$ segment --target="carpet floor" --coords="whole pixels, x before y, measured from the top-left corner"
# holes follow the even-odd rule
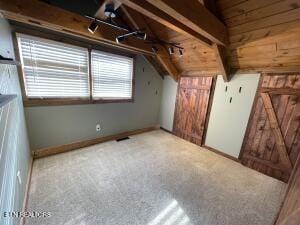
[[[51,217],[27,218],[26,225],[271,225],[275,218],[283,198],[286,187],[284,183],[245,167],[238,163],[174,136],[161,130],[133,136],[129,139],[120,142],[112,141],[73,151],[35,160],[33,165],[31,185],[29,195],[27,211],[49,212]]]

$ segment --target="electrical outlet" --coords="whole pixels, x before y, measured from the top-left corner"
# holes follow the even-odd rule
[[[22,183],[22,178],[21,180],[20,170],[18,170],[17,172],[17,176],[20,186]]]
[[[100,124],[96,124],[96,130],[98,133],[101,129],[101,128]]]

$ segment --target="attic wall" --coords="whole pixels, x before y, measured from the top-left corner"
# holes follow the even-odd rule
[[[205,145],[232,156],[238,158],[242,144],[247,125],[259,80],[260,74],[244,74],[234,76],[230,82],[224,82],[222,76],[218,76],[214,94],[212,106],[206,136]],[[241,92],[238,91],[241,87]]]
[[[134,102],[124,103],[91,104],[81,105],[48,106],[30,107],[26,107],[25,111],[29,134],[32,150],[36,150],[50,147],[54,147],[74,142],[87,140],[110,135],[116,134],[127,131],[155,126],[159,123],[159,114],[161,98],[162,80],[158,73],[154,69],[143,57],[138,56],[136,61],[135,72]],[[99,122],[101,126],[101,132],[96,132],[96,126]]]
[[[175,108],[176,98],[178,83],[173,80],[170,76],[165,76],[163,82],[162,97],[161,101],[160,118],[160,126],[165,129],[171,131],[173,130],[173,124]]]
[[[21,93],[16,66],[0,64],[0,93],[2,94],[17,95],[17,97],[9,103],[0,108],[0,214],[1,212],[0,221],[1,225],[11,224],[15,225],[19,224],[20,218],[14,217],[4,217],[3,212],[21,212],[22,209],[26,186],[32,158],[28,140]],[[13,51],[11,34],[9,25],[5,20],[0,18],[0,55],[7,57],[13,57]],[[19,176],[17,176],[19,170]]]
[[[291,68],[299,67],[300,63],[300,0],[218,0],[217,4],[222,15],[223,20],[228,28],[230,44],[229,49],[231,57],[230,58],[232,67],[245,69],[270,68],[274,71],[285,70]]]

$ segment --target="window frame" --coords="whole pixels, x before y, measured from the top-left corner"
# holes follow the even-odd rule
[[[131,81],[132,85],[131,92],[131,97],[129,98],[113,98],[97,97],[93,97],[93,80],[92,67],[91,62],[92,64],[92,51],[97,52],[97,51],[101,52],[105,52],[109,54],[123,56],[123,55],[112,53],[105,51],[93,49],[90,49],[89,52],[90,70],[90,89],[90,94],[93,101],[100,102],[112,102],[116,101],[121,102],[129,102],[133,101],[134,93],[134,87],[135,81],[134,77],[135,65],[135,57],[131,57],[133,62],[132,69],[132,77]]]
[[[21,65],[17,67],[23,100],[24,107],[39,106],[47,106],[70,105],[92,104],[111,103],[127,103],[134,102],[135,84],[136,55],[118,50],[110,47],[105,47],[93,42],[87,42],[86,40],[78,39],[66,38],[57,34],[56,35],[42,32],[38,31],[28,32],[26,30],[17,28],[13,32],[13,40],[15,48],[15,55],[17,60],[21,62],[21,58],[20,51],[17,38],[17,33],[22,35],[26,35],[58,42],[65,44],[73,45],[75,47],[87,48],[88,52],[88,77],[89,97],[64,97],[46,98],[28,97],[26,94],[26,86],[25,75]],[[91,54],[92,50],[100,51],[132,58],[133,59],[132,78],[132,83],[131,98],[126,99],[122,98],[97,98],[93,99],[92,92],[93,83],[92,83],[91,60]]]

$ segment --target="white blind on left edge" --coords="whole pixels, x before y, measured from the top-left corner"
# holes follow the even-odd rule
[[[32,98],[82,98],[89,97],[89,80],[88,75],[89,71],[88,50],[80,47],[40,38],[22,34],[17,34],[20,56],[22,63],[26,93],[27,97]]]

